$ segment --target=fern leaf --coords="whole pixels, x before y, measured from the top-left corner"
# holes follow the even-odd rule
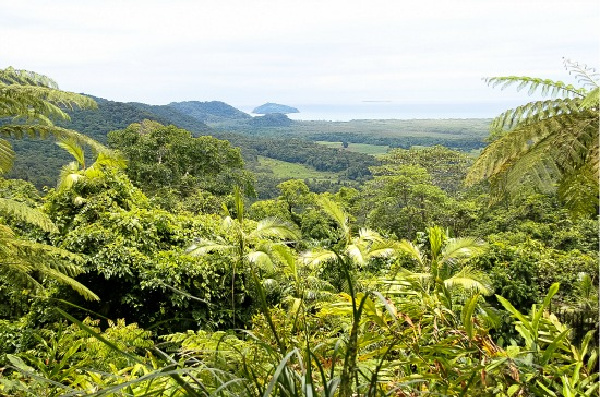
[[[52,223],[49,217],[44,213],[30,207],[23,203],[17,201],[1,198],[0,199],[0,212],[13,216],[20,220],[39,227],[46,232],[56,232],[57,230],[56,226]]]
[[[83,297],[88,300],[101,300],[98,296],[82,284],[76,281],[62,273],[52,269],[48,268],[44,268],[40,270],[44,274],[57,281],[70,287],[75,291]]]
[[[0,174],[9,172],[12,167],[14,160],[15,154],[10,143],[4,139],[0,139]]]
[[[484,81],[493,88],[499,86],[500,86],[502,90],[514,85],[517,84],[517,92],[527,88],[530,96],[539,90],[542,95],[550,95],[555,96],[559,94],[583,98],[585,96],[586,90],[581,88],[577,88],[570,84],[567,84],[561,81],[555,81],[547,79],[543,80],[538,78],[534,78],[525,76],[508,76],[504,77],[497,77],[485,78]]]

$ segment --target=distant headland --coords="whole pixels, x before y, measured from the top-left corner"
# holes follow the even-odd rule
[[[285,105],[273,103],[267,103],[260,106],[254,108],[252,113],[257,114],[271,114],[276,113],[285,114],[296,113],[300,113],[297,108]]]

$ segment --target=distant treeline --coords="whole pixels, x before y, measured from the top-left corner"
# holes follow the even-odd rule
[[[487,142],[478,137],[450,138],[419,136],[393,137],[380,137],[363,134],[331,133],[324,133],[311,135],[311,140],[319,141],[363,143],[381,146],[388,146],[391,148],[396,148],[409,149],[414,146],[420,146],[429,147],[439,145],[456,150],[469,151],[475,149],[480,149],[487,146]]]

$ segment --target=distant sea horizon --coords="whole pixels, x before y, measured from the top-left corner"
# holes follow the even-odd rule
[[[300,113],[291,113],[286,115],[292,120],[322,120],[336,122],[345,122],[355,119],[417,119],[474,118],[492,118],[500,114],[505,110],[511,107],[511,103],[450,103],[416,104],[386,102],[366,101],[361,103],[351,104],[297,104],[285,103],[285,105],[296,107]],[[255,106],[240,106],[239,109],[254,116],[261,116],[251,113]]]

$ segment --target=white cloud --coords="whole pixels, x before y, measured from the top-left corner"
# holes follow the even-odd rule
[[[480,81],[483,76],[518,74],[562,79],[566,77],[560,59],[564,55],[584,62],[599,63],[600,43],[596,30],[599,4],[594,1],[434,1],[402,2],[395,0],[378,0],[369,2],[264,0],[250,1],[104,1],[95,3],[70,0],[16,2],[0,0],[0,36],[11,40],[2,40],[0,67],[11,65],[47,74],[57,80],[63,89],[89,93],[115,100],[163,103],[180,100],[222,100],[234,104],[259,104],[267,100],[280,100],[295,103],[321,102],[342,103],[381,99],[403,102],[456,101],[468,102],[522,96],[508,92],[493,92]]]

